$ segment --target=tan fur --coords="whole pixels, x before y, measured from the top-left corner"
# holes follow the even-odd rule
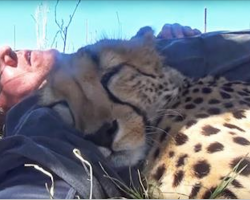
[[[133,66],[144,66],[138,70],[147,72],[148,69],[151,74],[157,74],[161,66],[160,58],[154,50],[152,41],[147,36],[147,41],[143,40],[134,40],[130,42],[103,40],[94,46],[90,46],[89,49],[100,57],[100,62],[99,67],[94,63],[84,49],[80,49],[77,53],[68,57],[62,59],[59,67],[52,71],[48,79],[47,84],[40,92],[40,104],[46,106],[50,105],[61,100],[67,101],[75,122],[74,126],[78,129],[86,133],[92,133],[100,129],[103,124],[117,120],[119,126],[111,147],[113,153],[108,157],[116,167],[132,165],[136,164],[145,157],[146,143],[145,134],[145,128],[143,124],[143,117],[134,111],[129,105],[117,104],[113,102],[107,97],[107,93],[101,85],[100,80],[101,76],[110,70],[114,66],[120,63],[126,63]],[[149,53],[155,58],[151,60],[139,59],[144,57]],[[63,117],[70,125],[70,117]],[[60,109],[55,109],[59,112],[59,116],[63,114]]]
[[[165,115],[158,127],[163,130],[167,127],[171,127],[167,134],[166,138],[161,143],[161,148],[159,156],[155,159],[154,154],[159,145],[156,145],[152,148],[147,158],[148,164],[145,169],[144,173],[148,178],[149,182],[152,182],[159,187],[165,198],[189,198],[192,190],[197,183],[202,187],[196,196],[190,198],[204,198],[204,194],[212,188],[216,188],[222,180],[221,177],[227,176],[232,170],[230,164],[234,158],[249,156],[245,159],[249,159],[250,145],[241,145],[234,142],[232,138],[239,137],[243,137],[250,142],[250,135],[247,133],[250,129],[250,113],[249,106],[239,104],[240,100],[244,99],[236,92],[246,88],[250,89],[250,87],[236,84],[232,86],[235,90],[233,97],[229,100],[222,100],[222,103],[216,104],[216,107],[220,108],[220,114],[198,119],[195,116],[201,113],[204,114],[208,108],[213,106],[208,105],[209,100],[214,98],[221,99],[218,88],[222,87],[226,83],[224,80],[215,82],[219,85],[210,87],[214,89],[212,93],[208,95],[198,93],[180,96],[180,105],[174,109],[178,112],[173,115],[180,116],[186,115],[184,120],[180,122],[176,122],[174,117],[169,115]],[[246,198],[250,195],[249,176],[240,175],[235,179],[241,183],[243,188],[237,188],[231,185],[227,188],[231,191],[239,198]],[[192,167],[200,160],[206,160],[211,167],[209,174],[203,178],[197,178]],[[194,109],[188,110],[184,108],[186,104],[185,100],[188,96],[194,98],[203,97],[203,102]],[[210,125],[221,130],[216,134],[209,136],[202,134],[204,125]],[[220,142],[225,150],[212,153],[208,153],[208,146],[215,142]],[[173,176],[180,170],[185,172],[184,178],[178,186],[173,187]],[[175,138],[177,133],[183,133],[188,136],[188,140],[185,144],[176,146]],[[159,180],[155,178],[158,167],[164,164],[167,170]],[[235,119],[232,113],[243,110],[245,118],[239,119]],[[223,126],[224,123],[236,125],[246,131],[244,132],[237,129],[233,129]],[[176,166],[179,158],[184,155],[189,156],[184,159],[184,165],[179,167]],[[206,79],[201,86],[194,84],[188,88],[191,90],[197,87],[201,89],[207,85]],[[159,131],[156,135],[152,136],[154,140],[159,141],[163,131]],[[228,101],[234,105],[232,108],[225,108],[222,104]],[[186,122],[196,119],[197,123],[189,128]],[[197,152],[194,151],[196,144],[202,144],[201,151]],[[221,198],[231,198],[222,193]],[[171,159],[169,156],[171,151],[175,153]],[[232,131],[236,135],[231,135]]]
[[[96,48],[99,56],[103,74],[112,69],[112,67],[124,62],[133,63],[134,67],[124,65],[122,69],[111,78],[108,84],[108,89],[118,98],[135,106],[145,113],[149,121],[153,124],[161,115],[163,117],[157,127],[146,128],[148,133],[147,140],[154,141],[146,159],[146,164],[143,173],[149,182],[153,184],[152,191],[156,187],[160,192],[162,198],[208,198],[216,187],[220,184],[222,180],[233,168],[232,163],[233,159],[246,156],[250,152],[250,148],[248,144],[244,145],[238,144],[232,140],[236,137],[241,137],[250,142],[250,136],[236,129],[236,130],[224,126],[225,123],[236,125],[247,132],[250,127],[249,105],[244,105],[239,102],[244,98],[238,93],[245,89],[250,91],[249,86],[244,86],[244,83],[236,84],[232,84],[233,93],[230,99],[223,99],[220,94],[221,88],[229,82],[225,79],[215,80],[208,78],[195,82],[191,81],[189,86],[183,81],[184,77],[174,70],[161,64],[161,58],[156,54],[151,52],[146,48],[138,49],[135,44],[133,54],[128,54],[128,51],[120,50],[126,45],[121,44],[120,49],[112,46],[113,41],[105,41],[105,43],[98,44],[92,48]],[[249,175],[239,175],[236,179],[241,185],[229,185],[226,191],[218,198],[232,198],[235,196],[239,198],[247,198],[250,194],[249,179]],[[182,94],[188,88],[191,90],[197,88],[200,90],[205,87],[211,87],[213,92],[209,94],[198,93]],[[200,161],[205,161],[209,166],[209,170],[197,174],[193,167]],[[204,101],[196,106],[194,109],[186,109],[187,102],[185,102],[187,97],[191,97],[190,103],[200,96]],[[202,135],[203,128],[209,124],[214,128],[219,129],[219,133],[209,136]],[[206,109],[215,107],[220,109],[220,114],[211,114],[204,118],[197,118],[196,115],[206,113]],[[208,153],[209,146],[216,142],[222,144],[224,149],[218,152]],[[180,145],[176,145],[175,139],[180,132],[189,137],[188,141]],[[246,118],[242,119],[235,119],[232,113],[243,109]],[[189,128],[186,127],[187,122],[196,119],[197,123]],[[220,100],[219,104],[213,105],[207,103],[214,98]],[[180,171],[184,172],[180,182],[174,180]],[[152,67],[145,67],[143,61],[151,59]],[[195,145],[200,143],[202,147],[199,152],[194,152]],[[233,103],[233,108],[225,108],[223,103]],[[182,160],[183,164],[177,165],[178,160],[184,155],[188,155]],[[155,78],[146,76],[134,69],[136,69],[146,74],[154,75]],[[199,186],[198,192],[193,196],[192,190]],[[178,115],[180,117],[185,116],[185,120],[174,120]],[[171,151],[174,152],[174,157],[169,157]],[[129,129],[131,122],[126,124],[126,128]],[[169,94],[169,98],[166,102],[165,96]],[[161,175],[159,169],[165,168]],[[132,137],[130,141],[124,140],[129,144],[133,140]],[[179,106],[175,106],[176,102],[180,102]],[[124,135],[126,134],[126,130],[122,130]],[[140,64],[137,57],[142,60]],[[168,134],[164,139],[163,134]],[[143,55],[143,57],[138,56],[138,54]],[[164,86],[164,82],[169,83]],[[231,132],[235,132],[234,137]],[[246,162],[250,157],[246,157]],[[166,128],[168,132],[164,133]]]
[[[111,105],[100,83],[98,75],[96,71],[96,67],[89,57],[84,54],[77,53],[70,56],[64,56],[60,61],[59,66],[52,71],[49,75],[46,86],[40,91],[40,104],[46,106],[47,106],[59,101],[64,100],[68,103],[71,110],[74,116],[75,126],[78,130],[84,131],[86,133],[91,133],[95,131],[100,128],[104,121],[112,121],[110,114]]]
[[[54,95],[50,99],[66,99],[72,108],[74,115],[84,126],[79,129],[84,130],[86,126],[94,127],[95,119],[100,125],[109,119],[118,121],[118,129],[112,141],[111,149],[115,152],[109,154],[105,154],[115,166],[125,166],[137,164],[143,158],[146,162],[143,172],[149,182],[153,184],[152,191],[156,186],[161,198],[204,198],[210,196],[210,192],[220,184],[222,178],[232,171],[232,161],[236,158],[242,158],[250,152],[250,135],[248,134],[250,126],[250,102],[241,103],[246,98],[250,98],[250,86],[243,83],[231,83],[232,92],[227,92],[231,97],[223,99],[220,93],[228,82],[226,79],[214,80],[209,78],[194,82],[185,80],[183,76],[175,70],[167,66],[163,66],[162,59],[155,50],[154,43],[147,35],[147,37],[130,41],[112,40],[103,40],[78,52],[83,58],[79,64],[74,64],[77,73],[73,76],[78,78],[73,80],[66,72],[61,77],[56,73],[52,79],[59,81],[48,86],[49,93]],[[231,198],[235,196],[239,198],[246,198],[250,196],[249,176],[250,166],[246,166],[245,171],[235,179],[239,182],[230,185],[220,198]],[[101,79],[121,64],[119,70],[112,74],[107,82],[100,84]],[[88,79],[88,83],[83,82],[86,78],[84,74],[94,72],[94,78]],[[187,104],[194,104],[196,98],[202,98],[202,102],[196,103],[194,108],[188,108]],[[219,143],[223,146],[223,150],[219,148],[210,148],[212,143]],[[200,91],[207,86],[213,90],[208,94]],[[99,58],[98,62],[91,62],[91,53]],[[61,88],[65,83],[72,84],[72,88]],[[220,100],[215,104],[209,103],[211,99]],[[210,112],[206,117],[196,117],[200,114],[206,114]],[[236,125],[237,128],[228,127],[224,124]],[[249,155],[243,163],[250,163]],[[89,91],[92,86],[97,96]],[[105,97],[104,104],[98,95]],[[225,107],[225,104],[233,104],[233,107]],[[194,124],[189,125],[191,120],[197,120]],[[105,115],[95,115],[95,113],[108,113]],[[59,84],[63,76],[67,78]],[[81,85],[81,89],[77,87],[75,82]],[[195,194],[195,187],[200,187]],[[146,158],[146,147],[149,152]],[[196,144],[201,144],[200,150]],[[195,170],[198,163],[200,168]],[[199,92],[192,92],[197,88]],[[204,162],[202,168],[200,162]],[[82,98],[77,99],[80,94]],[[186,89],[190,92],[185,93]]]

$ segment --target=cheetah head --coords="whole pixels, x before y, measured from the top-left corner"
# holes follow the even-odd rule
[[[133,39],[128,41],[122,40],[111,40],[105,39],[100,41],[95,44],[79,49],[78,52],[70,56],[62,62],[64,67],[57,68],[56,72],[52,72],[48,80],[47,86],[43,89],[41,101],[43,105],[50,105],[63,99],[68,104],[70,112],[60,107],[54,107],[64,120],[73,125],[78,129],[86,133],[86,138],[101,146],[100,148],[103,153],[116,167],[131,166],[136,164],[145,157],[147,146],[146,132],[147,126],[153,125],[159,112],[163,109],[178,95],[180,86],[183,84],[184,77],[179,73],[173,69],[168,67],[163,67],[162,59],[156,51],[153,35],[147,34],[143,37]]]
[[[101,83],[109,100],[112,105],[110,110],[113,126],[112,131],[105,135],[105,140],[101,139],[99,132],[89,135],[92,140],[101,145],[101,141],[109,141],[104,144],[109,144],[110,152],[108,156],[115,166],[119,166],[132,165],[137,164],[139,160],[144,158],[148,144],[147,146],[146,132],[147,126],[153,125],[162,110],[176,98],[183,83],[185,78],[178,72],[171,68],[163,65],[162,59],[155,49],[154,39],[151,34],[146,36],[127,41],[121,40],[102,40],[95,44],[79,50],[79,52],[88,54],[92,60],[96,64]]]

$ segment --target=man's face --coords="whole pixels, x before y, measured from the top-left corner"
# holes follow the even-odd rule
[[[9,109],[12,106],[17,103],[24,97],[40,87],[40,86],[45,80],[46,76],[55,64],[58,53],[59,54],[56,50],[40,51],[31,51],[27,50],[17,51],[14,52],[10,47],[1,47],[0,52],[0,106],[5,110]]]

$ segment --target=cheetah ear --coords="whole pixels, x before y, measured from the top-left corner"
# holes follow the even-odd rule
[[[143,28],[139,30],[137,34],[132,38],[131,39],[132,42],[136,42],[140,43],[140,41],[143,45],[144,46],[149,46],[153,47],[155,43],[155,38],[153,29],[150,27],[144,27],[144,30]]]
[[[162,67],[161,69],[162,63],[162,58],[157,51],[155,47],[156,45],[156,40],[154,36],[153,31],[149,31],[144,33],[141,37],[136,37],[127,42],[128,45],[126,46],[128,50],[127,52],[128,52],[125,59],[128,63],[132,64],[142,72],[146,73],[147,74],[151,74],[156,76],[162,73]]]
[[[148,32],[144,34],[143,39],[144,44],[149,45],[151,46],[155,44],[155,37],[153,32]]]
[[[134,37],[130,38],[132,39],[136,39],[135,38],[139,39],[137,38],[142,38],[146,37],[150,35],[150,36],[154,37],[154,29],[153,31],[152,27],[148,26],[146,26],[139,29],[139,30]]]

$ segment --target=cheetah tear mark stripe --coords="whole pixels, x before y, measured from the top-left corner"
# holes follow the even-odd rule
[[[133,66],[126,63],[122,63],[118,65],[113,67],[114,68],[107,73],[105,74],[104,75],[101,79],[101,83],[104,88],[106,91],[109,97],[113,102],[118,103],[124,105],[126,105],[132,108],[138,115],[142,116],[144,124],[149,124],[149,120],[147,118],[145,113],[141,110],[135,106],[127,102],[125,102],[121,100],[117,97],[109,90],[108,86],[109,82],[113,76],[117,74],[121,71],[124,66],[124,65],[129,66]],[[148,75],[144,73],[142,73],[138,70],[136,70],[140,73],[146,76],[148,76],[153,77],[150,75]]]

